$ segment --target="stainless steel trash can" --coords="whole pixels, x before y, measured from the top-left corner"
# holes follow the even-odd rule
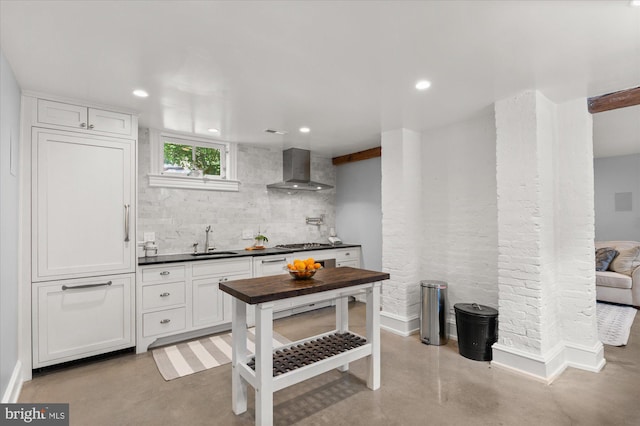
[[[443,281],[429,280],[421,281],[421,300],[420,323],[420,338],[423,343],[431,345],[445,345],[448,341],[448,329],[447,320],[448,312],[447,283]]]

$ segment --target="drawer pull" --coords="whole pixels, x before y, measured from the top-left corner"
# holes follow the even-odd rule
[[[109,281],[105,283],[87,284],[83,285],[71,286],[63,285],[62,288],[63,291],[67,290],[80,289],[98,287],[107,286],[111,286],[113,281]]]
[[[220,282],[224,282],[228,281],[228,277],[222,277],[224,278],[220,278],[219,281]]]
[[[161,293],[160,296],[161,297],[166,297],[170,296],[170,293],[168,292],[163,292],[165,293]]]
[[[172,320],[168,319],[164,319],[160,321],[160,324],[166,324],[170,322]]]
[[[276,263],[286,262],[286,258],[279,258],[281,259],[263,260],[262,261],[263,264]]]
[[[349,256],[350,254],[351,253],[347,252],[346,251],[345,256]]]
[[[171,273],[168,271],[162,271],[160,274],[160,275],[165,276],[169,275]]]

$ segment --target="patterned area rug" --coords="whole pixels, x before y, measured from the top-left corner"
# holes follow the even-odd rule
[[[152,354],[160,373],[167,381],[229,363],[232,357],[232,337],[230,333],[207,337],[170,346],[154,349]],[[247,331],[247,349],[252,355],[255,350],[255,329],[250,327]],[[291,343],[291,341],[273,331],[273,348]]]
[[[634,307],[621,306],[603,303],[597,303],[597,322],[599,338],[603,344],[615,346],[623,346],[627,344],[630,334],[630,330],[637,312]]]

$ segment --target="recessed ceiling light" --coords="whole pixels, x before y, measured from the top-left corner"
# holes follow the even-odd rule
[[[298,130],[303,133],[308,133],[310,132],[310,128],[308,127],[302,127]]]
[[[149,95],[145,90],[139,89],[137,89],[132,92],[134,96],[145,98],[149,96]]]
[[[630,2],[630,6],[635,7],[640,7],[640,0],[631,0]]]
[[[208,131],[212,133],[219,133],[219,129],[215,128],[209,128]]]
[[[430,82],[426,80],[420,80],[422,81],[418,81],[415,86],[417,90],[424,90],[428,89],[431,85],[431,82]]]
[[[299,186],[296,184],[294,184],[293,187],[296,188]]]
[[[267,128],[269,129],[265,129],[265,132],[273,134],[284,135],[288,133],[285,131],[273,129]]]

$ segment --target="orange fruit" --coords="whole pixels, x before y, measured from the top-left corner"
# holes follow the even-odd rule
[[[322,265],[320,263],[316,263],[313,265],[314,269],[320,269]]]

